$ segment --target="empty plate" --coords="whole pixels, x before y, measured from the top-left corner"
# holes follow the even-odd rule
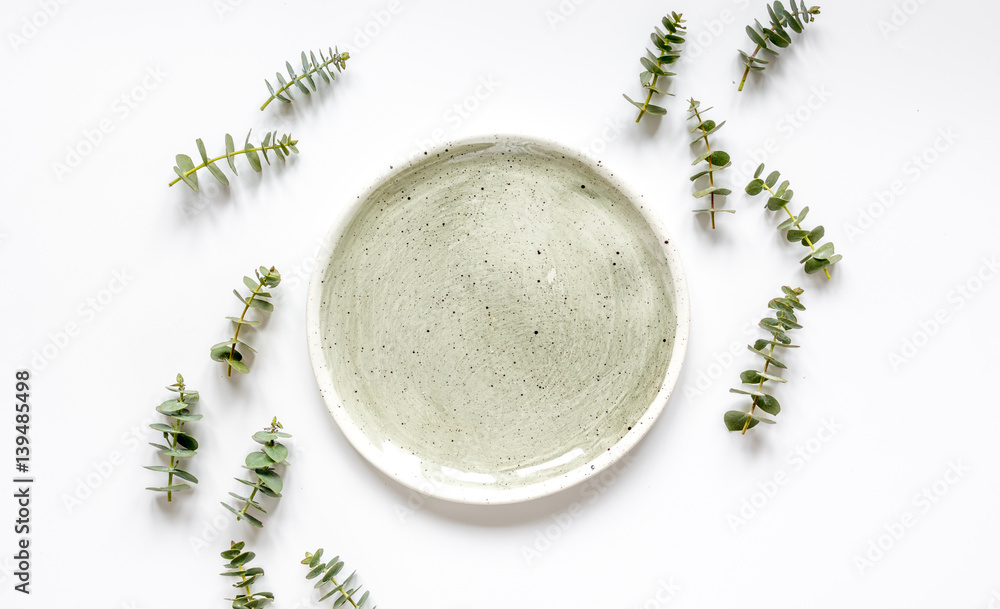
[[[352,445],[377,468],[407,486],[432,496],[468,503],[511,503],[550,494],[599,473],[635,445],[663,409],[680,371],[688,334],[688,303],[682,270],[675,250],[641,198],[634,196],[605,169],[560,145],[525,137],[496,136],[458,142],[432,151],[391,172],[359,198],[346,220],[330,231],[310,284],[307,321],[311,359],[320,390],[333,416]]]

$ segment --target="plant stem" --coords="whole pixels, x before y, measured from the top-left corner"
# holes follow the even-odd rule
[[[702,138],[705,144],[706,150],[707,152],[712,153],[706,131],[702,123],[697,107],[693,107],[696,120],[698,121],[699,127],[702,133]],[[710,213],[712,230],[716,228],[715,223],[715,213],[714,198],[715,194],[714,191],[710,193],[710,205],[711,209]],[[710,187],[714,187],[714,178],[713,165],[711,160],[711,156],[706,158],[710,170],[708,174],[709,178]]]
[[[211,159],[206,163],[204,162],[188,171],[184,172],[185,177],[205,167],[220,160],[229,158],[241,154],[245,154],[251,151],[259,151],[281,149],[281,144],[275,144],[264,147],[259,147],[242,150],[237,150],[230,154],[228,153]],[[183,179],[179,176],[167,185],[172,186]],[[285,144],[286,147],[290,145],[296,145],[298,140],[291,140]]]
[[[816,252],[816,249],[809,238],[805,237],[806,244],[810,247],[812,251]],[[787,205],[781,207],[786,211],[790,218],[794,219],[794,215],[788,210]],[[824,272],[828,280],[830,280],[831,276],[828,269],[824,268]],[[765,187],[774,197],[774,191],[769,187],[765,183]],[[803,230],[797,221],[794,225],[798,230]]]
[[[263,286],[263,280],[261,280],[251,294],[240,317],[240,321],[243,321],[250,307],[250,302],[252,302]],[[231,351],[230,355],[232,358],[232,353],[235,353],[235,349],[237,344],[238,335],[243,324],[241,323],[237,323],[233,338],[231,342]],[[227,364],[227,377],[230,377],[232,368],[231,365]]]

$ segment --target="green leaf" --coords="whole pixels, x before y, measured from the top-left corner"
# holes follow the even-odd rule
[[[762,162],[756,169],[753,177],[756,179],[759,178],[763,171],[765,167],[765,166]]]
[[[787,367],[786,365],[772,355],[768,354],[761,350],[754,349],[752,346],[748,346],[748,350],[749,350],[757,354],[768,362],[772,365],[779,368],[786,369]]]
[[[263,452],[257,451],[248,454],[245,458],[245,463],[248,468],[253,469],[269,467],[275,463],[275,460]]]
[[[234,157],[235,151],[233,138],[228,132],[225,137],[226,155],[227,153],[227,161],[235,176],[238,174],[235,164]]]
[[[756,404],[758,408],[771,415],[777,415],[780,411],[780,406],[777,400],[772,395],[765,395],[758,398]]]
[[[759,194],[763,189],[764,183],[760,178],[756,178],[750,182],[745,189],[748,194],[753,196]]]
[[[194,456],[197,454],[195,450],[177,449],[168,449],[162,451],[161,450],[162,454],[168,457],[186,458]]]
[[[777,25],[765,31],[768,40],[776,46],[780,48],[785,48],[790,44],[791,40],[787,33]]]
[[[162,402],[159,406],[155,407],[157,411],[163,414],[171,414],[184,409],[190,405],[175,399]]]
[[[816,273],[831,265],[830,261],[826,259],[820,259],[810,258],[804,262],[804,269],[807,274],[811,274]]]
[[[254,469],[254,471],[263,484],[276,493],[280,493],[282,489],[282,481],[280,476],[272,470],[263,468]]]
[[[834,244],[831,242],[827,242],[818,248],[808,256],[799,262],[804,262],[810,258],[820,259],[823,260],[827,259],[834,254]]]
[[[780,176],[780,172],[774,171],[769,174],[764,182],[767,188],[773,187],[778,180]]]
[[[760,47],[766,47],[766,43],[752,26],[746,25],[746,32],[748,36],[752,41],[756,45]]]
[[[160,487],[146,487],[146,490],[157,492],[178,492],[191,489],[192,487],[187,484],[179,484],[175,485]]]
[[[791,242],[801,241],[809,235],[809,231],[801,230],[789,230],[786,234],[786,239]],[[779,225],[779,231],[781,228]]]
[[[768,210],[775,211],[782,209],[788,202],[787,200],[779,196],[773,196],[768,199],[766,206]]]
[[[277,439],[279,437],[274,433],[263,431],[258,431],[253,434],[252,439],[257,442],[263,444]]]
[[[718,150],[713,152],[709,158],[709,161],[714,165],[727,165],[730,161],[730,155],[723,151]]]
[[[741,373],[740,377],[743,383],[758,384],[764,381],[771,381],[781,383],[787,382],[786,379],[779,376],[772,375],[762,371],[748,370]]]
[[[260,146],[263,156],[265,161],[270,165],[270,161],[267,153],[269,144],[273,134],[272,132],[267,132]]]
[[[261,165],[259,157],[256,151],[255,151],[250,143],[250,132],[248,132],[244,148],[244,152],[252,168],[256,172],[261,172]]]
[[[189,434],[182,432],[176,433],[177,444],[183,448],[189,450],[197,450],[199,445],[196,439]]]
[[[710,186],[710,187],[694,192],[693,195],[696,198],[700,198],[710,194],[714,193],[721,196],[730,194],[732,192],[728,189],[722,188],[723,187]]]
[[[175,476],[193,483],[198,483],[198,479],[192,474],[182,469],[175,468],[171,471]]]
[[[183,171],[177,165],[173,169],[180,179],[195,192],[199,192],[197,177],[197,173],[187,173]]]
[[[288,452],[286,447],[278,442],[273,445],[264,445],[263,450],[266,455],[276,463],[281,463],[287,458]]]
[[[249,307],[266,312],[272,312],[274,307],[272,303],[269,302],[258,297],[252,300],[248,301]]]
[[[196,139],[196,144],[203,163],[207,165],[209,161],[203,141],[200,138]]]
[[[232,369],[236,371],[244,374],[249,372],[248,366],[238,359],[231,358],[226,360],[226,361]]]
[[[226,186],[229,186],[229,181],[223,172],[219,169],[215,163],[208,163],[207,167],[213,176],[221,183]]]
[[[748,413],[740,411],[732,410],[725,413],[724,418],[725,425],[729,431],[742,431],[744,427],[751,428],[757,423],[751,420],[749,425],[747,425],[747,421],[752,418]]]
[[[263,322],[256,320],[250,320],[242,319],[232,316],[228,316],[225,318],[239,325],[247,325],[254,326],[259,325]],[[230,344],[229,342],[224,344]]]
[[[647,57],[641,57],[640,61],[644,68],[651,73],[658,76],[665,76],[668,74],[664,70],[659,67],[654,61]]]
[[[263,528],[263,523],[259,520],[253,516],[248,513],[244,513],[238,517],[245,519],[247,523],[256,528]]]
[[[193,171],[195,167],[193,162],[189,156],[182,154],[177,154],[175,158],[177,166],[181,171],[188,172]]]
[[[212,347],[210,351],[210,355],[212,360],[221,362],[229,360],[233,357],[232,342],[228,342],[226,343],[221,343]]]
[[[825,234],[825,230],[823,226],[819,225],[810,232],[808,233],[808,237],[809,241],[813,244],[817,244],[822,239]]]

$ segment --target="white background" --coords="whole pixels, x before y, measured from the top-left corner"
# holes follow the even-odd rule
[[[31,596],[14,594],[13,408],[0,416],[0,581],[3,606],[42,608],[71,600],[76,607],[228,606],[219,553],[231,539],[247,539],[267,573],[258,589],[274,592],[285,609],[317,606],[298,560],[319,545],[344,557],[383,607],[940,607],[986,607],[1000,597],[996,400],[988,386],[997,365],[997,209],[989,178],[997,134],[996,2],[832,1],[767,71],[738,94],[739,48],[752,51],[743,26],[766,17],[765,2],[454,1],[264,2],[33,2],[7,2],[1,19],[5,131],[0,249],[4,280],[0,392],[13,402],[15,369],[32,368]],[[318,395],[307,355],[304,319],[306,284],[320,240],[350,202],[390,166],[436,141],[503,131],[554,139],[594,156],[658,207],[681,254],[692,294],[691,340],[684,371],[665,412],[618,472],[542,500],[506,507],[471,507],[424,498],[380,475],[348,445]],[[763,334],[753,326],[784,283],[805,287],[797,351],[790,352],[778,424],[742,437],[724,430],[722,413],[744,403],[727,391],[756,360],[743,346]],[[147,426],[177,371],[201,392],[204,420],[191,426],[203,449],[189,464],[202,483],[170,505],[142,488],[164,482],[139,466],[158,462]],[[285,493],[259,533],[226,517],[220,506],[253,443],[249,437],[275,414],[293,435]],[[248,129],[289,131],[300,140],[300,156],[255,176],[242,158],[231,188],[217,188],[206,172],[200,196],[170,182],[175,153],[196,156],[195,137],[219,155],[227,130],[240,142]],[[757,158],[792,182],[795,211],[805,204],[844,256],[831,281],[801,272],[802,247],[787,243],[774,228],[781,218],[741,192]],[[207,351],[231,330],[224,317],[240,312],[231,291],[258,265],[275,265],[283,274],[274,314],[252,338],[260,353],[249,376],[227,379]],[[714,139],[736,164],[719,178],[735,190],[714,232],[693,213],[685,100],[692,95],[715,108],[707,117],[729,121]],[[664,116],[636,123],[621,93],[639,97],[639,60],[653,26],[667,10],[683,12],[690,30]],[[256,110],[267,96],[263,80],[301,52],[337,44],[352,54],[342,79],[291,105]]]

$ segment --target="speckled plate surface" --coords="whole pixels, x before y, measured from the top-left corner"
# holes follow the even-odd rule
[[[683,273],[675,250],[642,199],[633,195],[602,167],[555,143],[520,137],[498,136],[458,142],[435,150],[395,170],[359,198],[347,219],[330,232],[310,285],[307,320],[311,359],[322,395],[345,436],[375,466],[404,485],[433,496],[468,503],[510,503],[548,495],[599,473],[637,443],[663,409],[680,371],[688,335],[689,310]]]

